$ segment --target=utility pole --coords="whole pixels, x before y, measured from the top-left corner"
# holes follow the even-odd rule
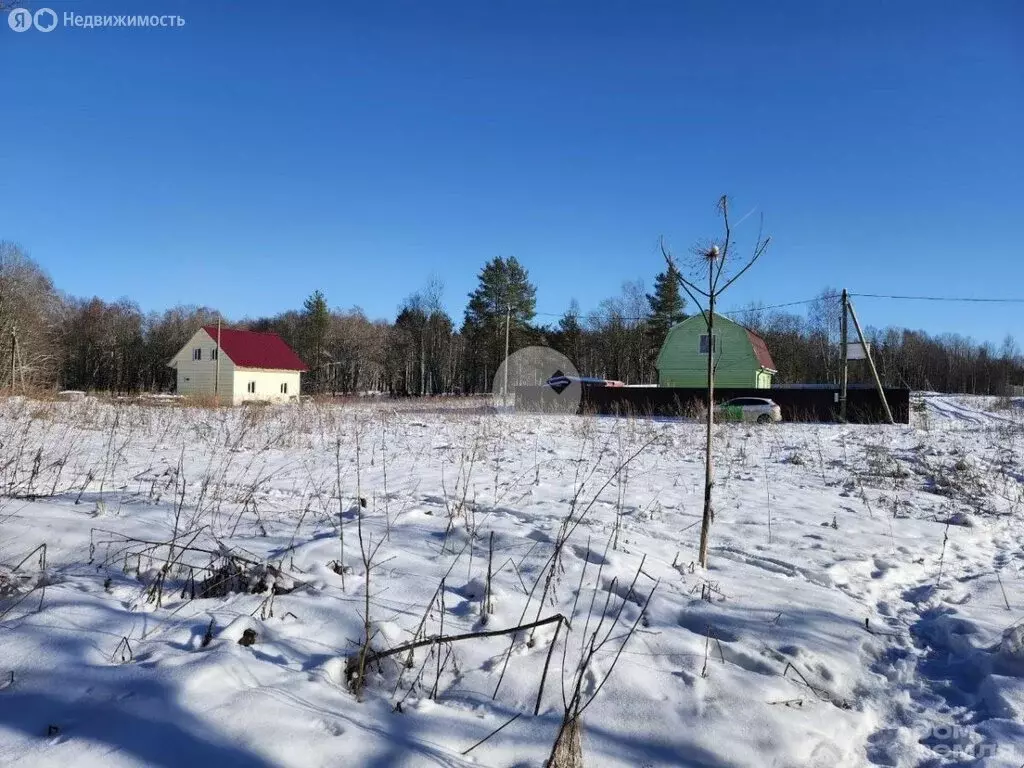
[[[867,360],[882,402],[887,417],[890,424],[895,423],[882,386],[881,381],[871,354],[854,309],[852,303],[847,300],[847,304],[848,308]]]
[[[841,385],[839,405],[840,419],[843,423],[847,421],[848,363],[848,291],[844,288],[841,295],[841,363],[842,367],[841,376]]]
[[[216,347],[217,345],[215,361],[216,362],[215,379],[215,401],[218,406],[220,405],[220,391],[219,387],[220,373],[221,330],[221,319],[218,314],[217,332]]]
[[[510,336],[511,305],[508,302],[507,307],[506,320],[505,339],[504,372],[503,397],[502,402],[503,406],[507,406],[508,384],[508,367]]]
[[[11,347],[10,370],[10,392],[13,397],[15,391],[15,381],[17,346],[16,328],[12,326],[11,333]]]

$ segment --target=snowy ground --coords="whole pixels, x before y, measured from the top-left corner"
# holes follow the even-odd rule
[[[421,408],[389,404],[205,410],[124,404],[5,401],[0,409],[0,766],[542,766],[549,755],[580,659],[598,624],[607,641],[581,676],[583,753],[588,766],[796,767],[855,766],[962,766],[1021,768],[1024,763],[1024,408],[992,400],[930,395],[915,400],[913,426],[725,425],[717,433],[717,500],[708,571],[695,567],[702,496],[701,428],[695,424],[477,413],[473,408]],[[503,629],[562,613],[570,625],[547,624],[536,631],[429,645],[369,666],[361,700],[346,686],[345,659],[358,656],[364,632],[365,584],[359,529],[371,561],[369,615],[374,651],[424,637]],[[231,555],[274,568],[262,593],[202,597]],[[488,547],[492,546],[492,610],[485,616]],[[539,716],[533,709],[553,642]],[[253,645],[238,644],[246,629],[256,632]]]

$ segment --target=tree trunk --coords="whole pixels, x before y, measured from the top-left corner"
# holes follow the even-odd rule
[[[707,326],[708,333],[707,392],[706,447],[704,504],[699,551],[699,564],[706,569],[708,565],[708,549],[709,531],[713,516],[712,502],[713,484],[713,457],[712,448],[714,417],[714,357],[715,347],[713,330],[714,326],[715,296],[713,286],[710,292]],[[714,262],[709,261],[709,274],[713,275]]]
[[[581,737],[581,725],[579,715],[563,723],[546,768],[584,768]],[[567,713],[566,718],[570,718]]]

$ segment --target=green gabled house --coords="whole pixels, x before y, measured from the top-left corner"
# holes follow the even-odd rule
[[[770,388],[776,369],[764,339],[752,331],[716,313],[714,319],[715,386],[730,388]],[[710,346],[707,325],[703,314],[696,314],[671,327],[661,348],[656,363],[659,375],[659,387],[705,387],[707,382],[707,357]]]

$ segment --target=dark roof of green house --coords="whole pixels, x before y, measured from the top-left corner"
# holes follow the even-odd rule
[[[774,363],[765,341],[761,336],[747,328],[744,328],[751,342],[758,361],[761,367],[773,371],[777,371]]]

